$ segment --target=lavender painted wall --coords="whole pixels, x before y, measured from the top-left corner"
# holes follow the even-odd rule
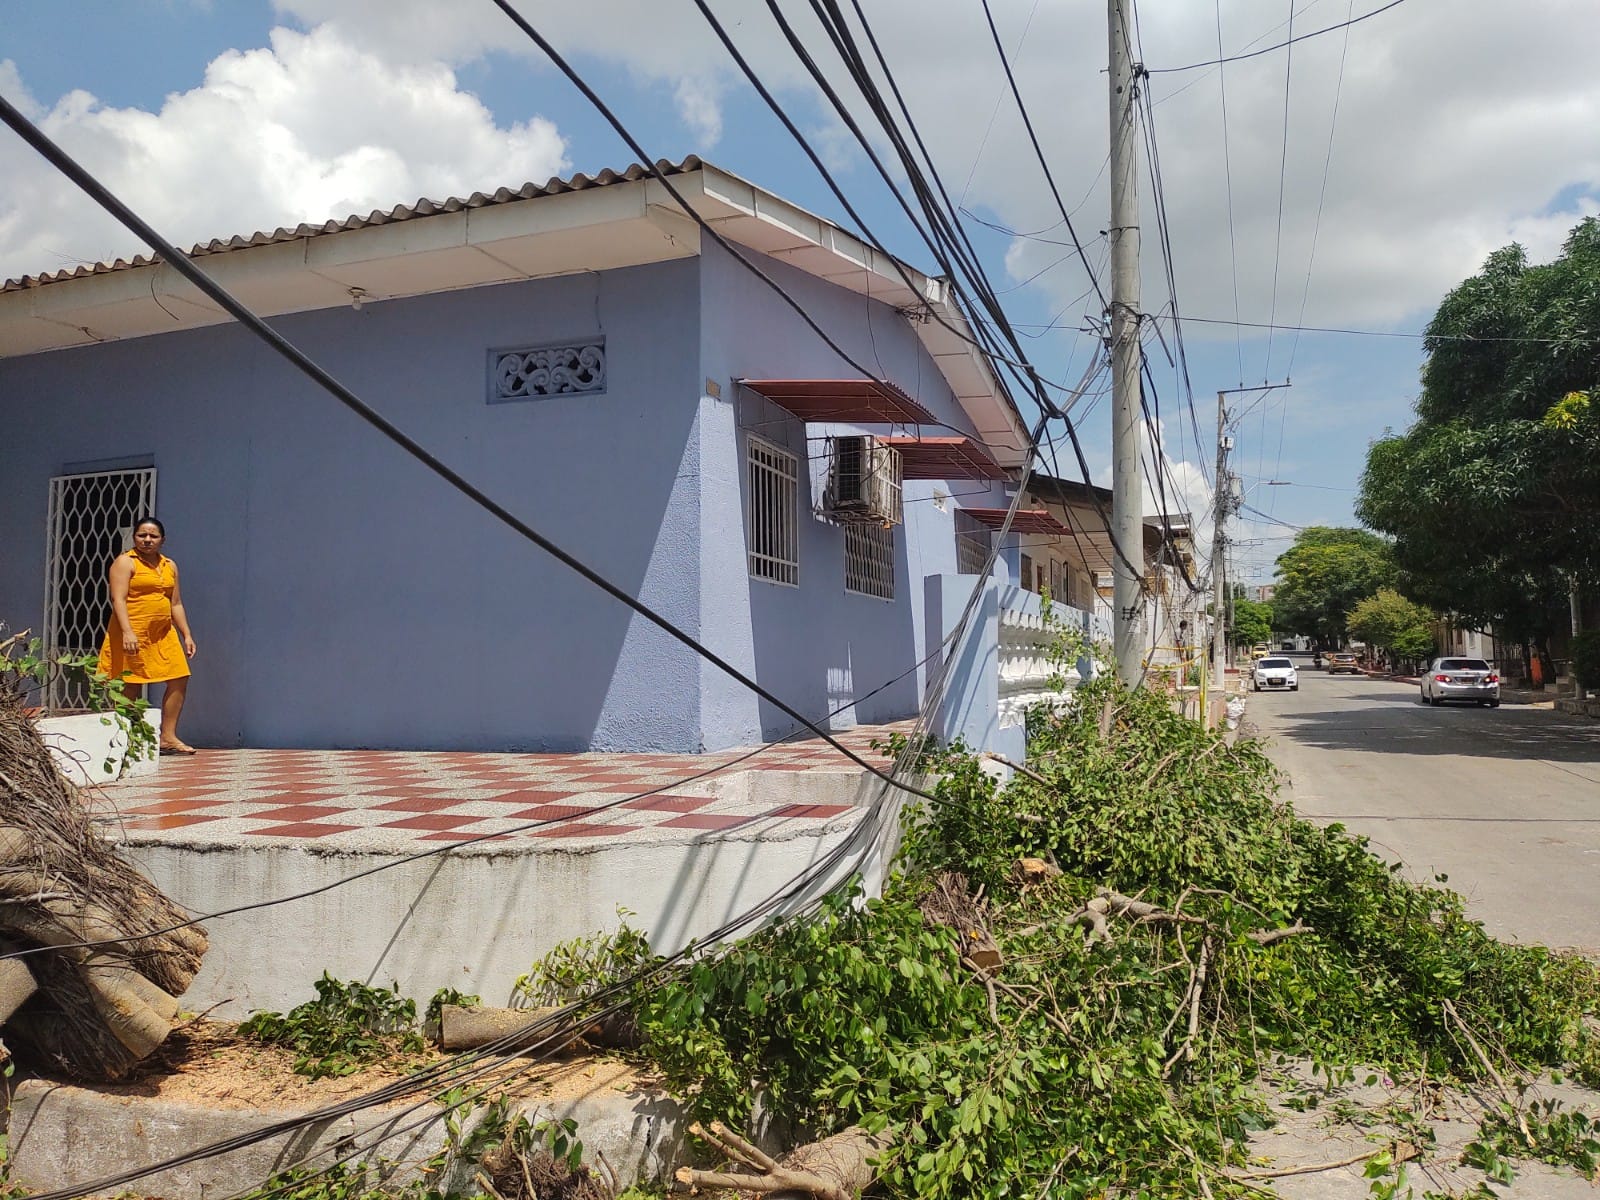
[[[839,378],[859,375],[817,337],[771,289],[712,245],[702,252],[702,373],[722,394],[701,397],[701,624],[708,646],[757,676],[796,709],[817,721],[846,705],[831,721],[836,728],[914,715],[924,692],[924,578],[955,572],[954,506],[1003,503],[1001,489],[967,481],[906,484],[905,526],[895,529],[895,597],[891,602],[845,592],[843,530],[810,516],[812,495],[802,478],[799,587],[785,587],[749,577],[744,536],[746,438],[759,435],[802,456],[823,453],[802,422],[734,383],[739,378]],[[975,432],[907,321],[894,310],[770,259],[760,259],[763,270],[780,282],[855,359],[897,383],[944,421],[967,433]],[[705,745],[716,748],[784,736],[796,728],[792,720],[708,666],[702,669],[702,717]],[[935,490],[958,493],[940,512],[931,499]]]
[[[0,572],[0,617],[15,627],[41,625],[47,479],[73,465],[144,456],[158,468],[158,499],[199,646],[184,734],[198,745],[697,749],[702,742],[697,658],[470,504],[236,328],[227,326],[0,361],[0,416],[7,433],[0,516],[10,541]],[[692,633],[699,633],[700,450],[699,263],[689,261],[499,286],[280,318],[275,325],[359,394],[487,492]],[[585,339],[607,338],[608,392],[496,405],[485,403],[488,349]]]

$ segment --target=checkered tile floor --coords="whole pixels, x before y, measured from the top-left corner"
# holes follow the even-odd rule
[[[489,837],[488,845],[531,838],[615,838],[652,831],[690,836],[773,822],[824,822],[851,810],[854,779],[831,790],[838,803],[786,804],[762,799],[760,781],[722,796],[707,795],[738,772],[859,771],[855,764],[820,739],[771,746],[741,763],[747,749],[700,755],[596,753],[554,754],[382,751],[201,750],[194,757],[164,756],[156,774],[105,786],[98,791],[97,810],[109,833],[132,842],[234,843],[274,839],[298,843],[311,839],[330,848],[392,849]],[[901,726],[857,727],[839,739],[870,761],[887,763],[868,743]],[[730,770],[705,776],[706,772],[729,763]]]

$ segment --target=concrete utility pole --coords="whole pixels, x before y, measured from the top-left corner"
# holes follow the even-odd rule
[[[1211,560],[1214,617],[1212,650],[1215,675],[1221,692],[1225,690],[1227,606],[1225,584],[1225,535],[1224,528],[1229,502],[1227,456],[1232,441],[1226,434],[1225,392],[1219,390],[1217,396],[1217,450]]]
[[[1137,67],[1131,60],[1132,30],[1127,18],[1128,0],[1108,0],[1110,133],[1110,226],[1111,294],[1109,302],[1110,348],[1112,379],[1112,503],[1114,651],[1118,675],[1124,684],[1134,687],[1144,674],[1141,623],[1143,580],[1143,511],[1140,466],[1141,421],[1140,340],[1140,246],[1137,149],[1135,137]]]
[[[1225,584],[1226,518],[1234,507],[1233,478],[1227,469],[1227,456],[1233,447],[1231,438],[1227,433],[1226,395],[1241,392],[1263,392],[1290,387],[1289,382],[1219,390],[1217,394],[1217,461],[1215,478],[1214,517],[1212,543],[1213,603],[1214,607],[1213,652],[1219,689],[1225,685],[1226,657],[1228,649],[1226,629],[1229,604]]]

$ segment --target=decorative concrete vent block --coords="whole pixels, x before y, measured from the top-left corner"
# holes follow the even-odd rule
[[[491,352],[489,403],[506,403],[572,394],[600,394],[606,392],[606,356],[604,338],[567,345],[495,350]]]

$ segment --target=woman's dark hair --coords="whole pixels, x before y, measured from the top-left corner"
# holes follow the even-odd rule
[[[134,533],[141,527],[147,524],[154,525],[164,539],[166,535],[164,526],[160,520],[152,516],[145,516],[136,521],[133,527]]]

